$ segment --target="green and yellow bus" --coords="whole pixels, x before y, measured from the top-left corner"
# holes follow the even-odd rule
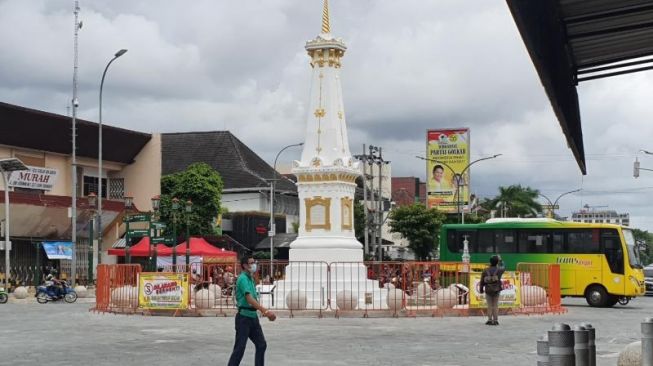
[[[481,224],[455,224],[443,225],[440,235],[440,261],[461,261],[465,240],[467,240],[471,263],[487,263],[490,256],[494,254],[500,254],[507,270],[515,270],[518,263],[522,262],[537,263],[556,263],[560,265],[560,283],[562,296],[585,297],[589,305],[597,307],[610,307],[618,302],[625,305],[630,299],[645,294],[643,267],[640,261],[639,251],[632,233],[629,229],[618,225],[565,222],[549,219],[491,219]]]

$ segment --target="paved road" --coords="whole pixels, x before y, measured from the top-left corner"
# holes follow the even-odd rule
[[[625,307],[618,306],[612,309],[596,309],[587,307],[582,299],[564,300],[570,311],[562,316],[525,316],[503,317],[499,327],[486,326],[480,317],[456,318],[345,319],[283,318],[273,323],[262,321],[268,342],[267,365],[433,365],[442,366],[465,365],[535,365],[535,340],[556,322],[580,323],[587,320],[597,327],[598,365],[616,365],[617,354],[625,344],[638,340],[641,319],[653,315],[653,297],[637,299]],[[113,315],[88,313],[89,304],[0,304],[0,365],[33,365],[39,363],[54,365],[225,365],[233,343],[233,318],[178,318]],[[243,365],[253,365],[253,345],[249,344]]]

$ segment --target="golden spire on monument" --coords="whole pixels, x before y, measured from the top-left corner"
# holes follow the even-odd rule
[[[329,14],[328,0],[324,0],[323,10],[322,23],[322,34],[326,34],[330,33],[330,29]]]

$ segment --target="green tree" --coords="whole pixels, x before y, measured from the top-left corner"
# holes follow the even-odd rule
[[[393,209],[390,214],[389,223],[392,232],[400,233],[405,238],[409,241],[409,247],[415,254],[418,259],[425,260],[432,256],[436,246],[440,227],[446,218],[444,214],[435,209],[427,209],[423,204],[414,204],[409,206],[405,206]]]
[[[533,217],[542,212],[542,207],[537,201],[539,194],[538,190],[527,187],[523,187],[520,185],[512,185],[507,187],[499,186],[499,195],[489,200],[484,201],[485,208],[498,211],[498,216],[505,217]]]
[[[173,224],[172,199],[176,197],[180,200],[180,209],[176,211],[176,225],[178,235],[186,232],[186,225],[188,221],[191,235],[216,235],[215,221],[221,211],[221,202],[223,183],[219,173],[206,163],[194,163],[184,171],[164,176],[161,180],[161,202],[160,209],[161,221],[166,222],[168,226],[167,233],[171,235]],[[185,204],[189,199],[192,203],[192,211],[189,215],[185,211]]]
[[[364,242],[365,230],[365,211],[364,205],[360,202],[356,201],[354,205],[354,228],[356,237],[359,242]]]
[[[647,231],[633,228],[632,231],[635,242],[642,245],[640,249],[641,258],[643,266],[653,262],[653,235]]]

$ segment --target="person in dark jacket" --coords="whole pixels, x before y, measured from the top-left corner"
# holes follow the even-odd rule
[[[480,293],[485,295],[487,306],[488,320],[485,325],[499,325],[498,320],[499,299],[502,285],[501,281],[501,277],[505,270],[502,263],[500,256],[495,255],[490,258],[490,266],[484,270],[481,276],[480,287]]]

